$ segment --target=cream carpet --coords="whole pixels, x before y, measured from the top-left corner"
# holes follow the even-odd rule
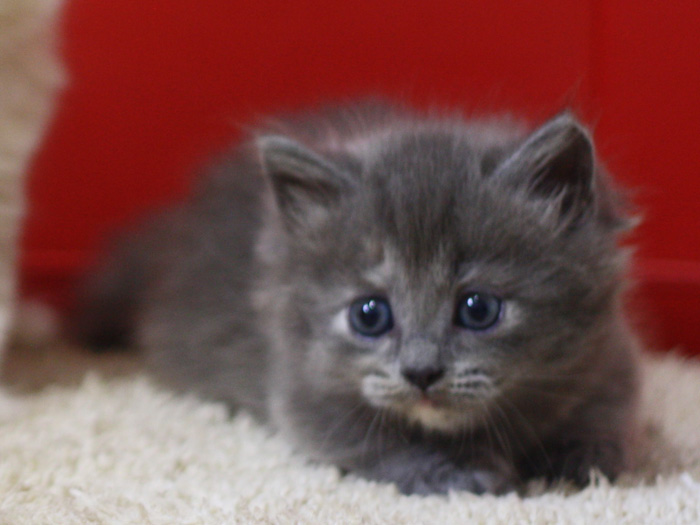
[[[230,418],[224,406],[170,394],[151,383],[125,355],[89,356],[69,348],[25,349],[11,351],[5,367],[5,381],[24,386],[23,392],[5,385],[0,397],[0,524],[155,524],[310,523],[386,524],[401,523],[539,524],[700,523],[700,363],[670,356],[646,358],[643,415],[646,440],[638,468],[612,486],[604,480],[578,493],[561,487],[544,491],[534,483],[528,496],[476,496],[465,493],[427,497],[399,495],[393,486],[342,476],[332,467],[310,464],[292,451],[280,437],[270,434],[243,413]]]

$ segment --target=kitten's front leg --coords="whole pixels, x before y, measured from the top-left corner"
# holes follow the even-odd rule
[[[411,447],[406,449],[385,454],[375,460],[374,465],[367,465],[360,469],[360,473],[372,479],[394,482],[402,493],[427,495],[436,493],[445,494],[450,491],[467,491],[478,494],[486,493],[501,494],[514,490],[518,477],[512,464],[506,460],[487,451],[482,455],[463,465],[459,465],[443,453],[428,450],[418,447]]]
[[[571,440],[554,446],[550,450],[546,474],[550,480],[563,479],[571,481],[578,486],[583,487],[589,483],[592,468],[598,470],[610,480],[614,481],[624,468],[627,461],[625,448],[622,444],[612,440]]]
[[[591,470],[596,469],[613,482],[630,465],[637,434],[634,403],[636,388],[636,374],[629,363],[626,369],[623,362],[622,371],[605,378],[604,383],[595,390],[595,394],[591,399],[572,414],[570,420],[561,425],[557,431],[546,440],[545,447],[548,455],[543,474],[551,480],[558,479],[570,480],[579,486],[584,486],[589,483]]]

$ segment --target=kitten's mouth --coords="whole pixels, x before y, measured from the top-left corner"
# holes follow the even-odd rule
[[[422,409],[437,409],[446,408],[447,404],[445,402],[438,399],[434,396],[427,394],[423,394],[415,403],[415,407],[419,407]]]
[[[428,408],[436,410],[450,410],[455,408],[454,401],[449,395],[443,392],[437,392],[433,393],[427,392],[429,393],[421,393],[420,397],[414,400],[412,404],[415,406],[419,406],[423,408]]]
[[[423,407],[430,408],[434,408],[438,406],[438,403],[434,400],[427,396],[424,396],[418,400],[416,404]]]

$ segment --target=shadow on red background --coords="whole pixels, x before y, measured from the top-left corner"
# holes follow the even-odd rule
[[[385,0],[346,2],[261,0],[256,2],[135,0],[69,0],[63,21],[64,55],[72,78],[46,140],[33,165],[29,189],[31,206],[23,239],[22,290],[25,297],[41,299],[62,308],[69,304],[75,279],[95,257],[101,238],[156,206],[185,194],[199,163],[237,138],[241,125],[268,113],[360,94],[386,94],[424,106],[434,103],[484,112],[510,110],[537,121],[571,104],[593,125],[600,151],[620,180],[639,190],[636,199],[647,219],[635,238],[640,243],[638,268],[641,317],[660,348],[680,345],[689,351],[700,351],[700,324],[694,318],[700,307],[700,205],[700,150],[695,143],[700,134],[700,33],[697,29],[700,4],[689,2],[544,0],[536,5],[499,0],[486,3],[452,0],[435,3]]]

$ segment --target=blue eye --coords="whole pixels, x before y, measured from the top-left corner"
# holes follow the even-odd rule
[[[502,304],[500,299],[488,293],[476,292],[466,292],[458,302],[455,314],[455,324],[470,330],[484,330],[496,324],[500,318]]]
[[[379,337],[393,328],[393,318],[390,305],[387,300],[379,297],[368,297],[359,299],[353,302],[350,306],[348,314],[349,316],[349,323],[353,330],[362,335],[372,337]]]

